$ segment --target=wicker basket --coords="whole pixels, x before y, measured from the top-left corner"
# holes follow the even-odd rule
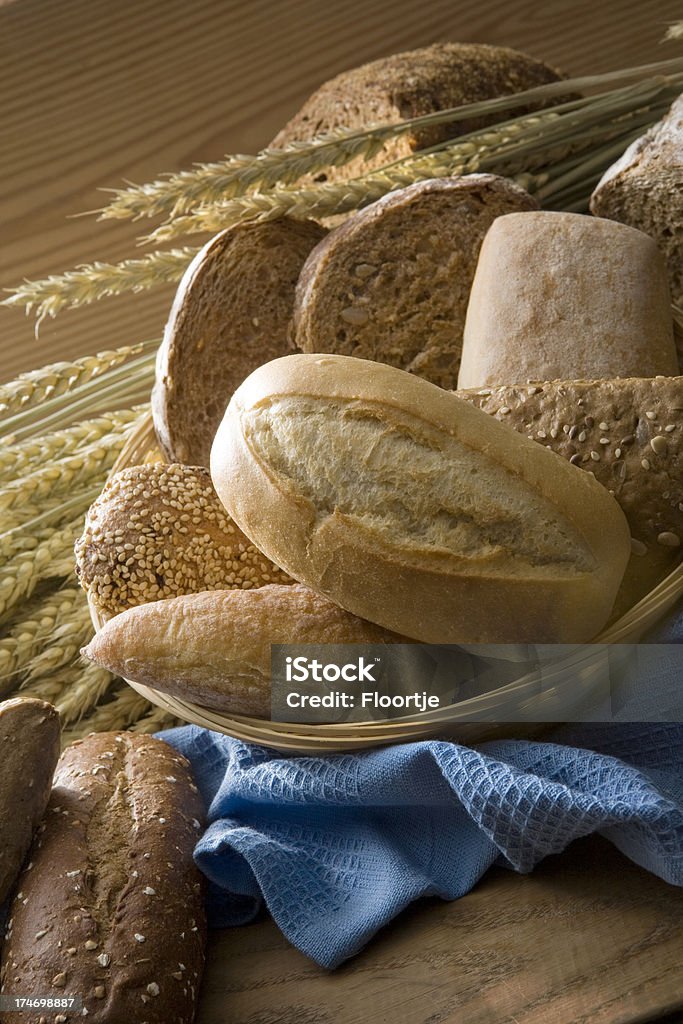
[[[541,687],[538,673],[532,672],[489,693],[425,713],[382,722],[305,725],[273,722],[248,716],[224,714],[129,681],[132,687],[151,702],[180,719],[251,742],[292,753],[311,753],[340,752],[420,739],[440,735],[470,743],[505,735],[528,736],[548,728],[549,723],[571,720],[572,714],[590,695],[607,656],[603,644],[634,643],[668,611],[683,593],[683,563],[679,565],[630,610],[596,637],[593,645],[580,645],[548,674],[544,673]],[[151,416],[147,416],[134,433],[113,467],[112,473],[132,465],[161,460],[156,445]],[[544,720],[539,723],[505,722],[506,708],[520,707]],[[91,604],[91,615],[96,630],[103,625]],[[498,721],[472,721],[495,714]]]

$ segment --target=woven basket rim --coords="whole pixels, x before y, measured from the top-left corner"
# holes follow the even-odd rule
[[[152,703],[185,721],[247,741],[289,753],[341,752],[455,733],[461,742],[472,743],[502,736],[526,737],[545,731],[562,717],[547,721],[547,710],[541,723],[472,721],[472,714],[502,707],[501,698],[538,698],[538,674],[531,672],[494,691],[444,708],[382,722],[317,724],[283,723],[250,716],[224,713],[170,695],[131,680],[126,680],[130,686]],[[561,677],[572,672],[572,682],[585,679],[589,687],[591,673],[596,670],[605,644],[636,643],[647,629],[656,624],[683,593],[683,565],[682,561],[647,594],[616,621],[597,635],[590,644],[580,645],[552,670],[558,677],[558,685],[544,689],[543,696],[553,710]],[[111,474],[151,459],[164,461],[157,451],[151,413],[147,413],[133,432],[111,469]],[[96,631],[104,624],[97,610],[89,599],[90,613]],[[581,695],[581,688],[566,707],[575,706]]]

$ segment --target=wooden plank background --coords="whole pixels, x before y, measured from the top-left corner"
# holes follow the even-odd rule
[[[201,160],[218,159],[227,152],[253,152],[264,146],[319,82],[354,64],[439,40],[477,41],[515,46],[575,74],[593,73],[674,56],[682,47],[659,43],[669,23],[683,16],[680,0],[580,0],[576,2],[485,0],[116,0],[13,0],[0,8],[0,289],[97,259],[118,260],[136,254],[137,239],[145,225],[75,216],[103,205],[102,187],[120,186],[126,180],[142,182]],[[90,308],[64,312],[56,321],[44,323],[36,340],[32,322],[16,309],[0,308],[0,380],[63,356],[87,353],[161,335],[173,289],[163,288],[139,296],[105,300]]]

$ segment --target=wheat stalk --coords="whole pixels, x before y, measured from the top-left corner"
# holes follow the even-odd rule
[[[73,621],[73,617],[79,615],[79,607],[84,601],[83,593],[77,588],[66,588],[35,600],[24,610],[22,617],[12,621],[4,637],[0,641],[0,694],[16,686],[17,675],[27,669],[32,660],[44,647],[46,639],[52,635],[54,631]]]
[[[67,393],[72,391],[86,382],[121,364],[132,355],[142,351],[142,345],[120,347],[116,350],[103,352],[71,361],[64,361],[22,374],[14,380],[0,386],[0,418],[36,405],[48,398]]]
[[[9,482],[0,491],[0,512],[28,503],[42,501],[57,495],[61,495],[79,485],[90,482],[94,477],[101,478],[112,465],[126,442],[131,430],[130,425],[127,431],[105,435],[96,442],[71,455]]]
[[[27,280],[0,303],[0,305],[23,307],[28,313],[35,308],[38,325],[47,317],[53,317],[65,307],[81,307],[104,297],[129,292],[139,292],[158,284],[177,282],[198,249],[186,248],[155,252],[140,258],[124,260],[116,265],[99,261],[79,267],[60,275],[51,275],[45,279],[34,281]]]
[[[81,648],[91,636],[93,629],[85,593],[81,590],[76,592],[79,598],[72,601],[69,616],[65,619],[59,618],[51,632],[49,645],[35,655],[25,667],[26,677],[25,681],[28,686],[34,680],[52,675],[59,669],[72,663],[77,656]]]
[[[460,106],[405,120],[396,124],[371,125],[362,129],[342,129],[320,136],[309,142],[296,142],[280,149],[267,149],[255,156],[229,156],[222,161],[200,164],[188,171],[183,171],[143,185],[113,190],[114,198],[99,214],[101,219],[138,219],[146,217],[183,215],[199,204],[210,204],[257,189],[262,191],[276,185],[292,183],[305,175],[344,165],[359,157],[367,161],[373,158],[388,141],[424,128],[487,116],[581,90],[648,74],[680,70],[680,61],[674,60],[598,76],[587,76],[543,85],[512,95]],[[574,101],[576,107],[592,102],[586,99]]]
[[[141,696],[127,684],[122,684],[121,688],[114,693],[112,700],[97,707],[91,714],[80,721],[77,725],[68,728],[62,732],[62,741],[64,746],[93,732],[112,731],[118,731],[123,730],[146,715],[152,708],[151,703]]]
[[[55,675],[45,679],[38,680],[31,686],[20,692],[22,697],[29,698],[35,698],[55,704],[65,688],[69,683],[69,678],[62,675]]]
[[[3,531],[0,535],[0,565],[19,551],[27,551],[35,549],[44,540],[51,536],[55,527],[77,518],[82,522],[86,511],[90,505],[98,496],[105,481],[104,475],[89,482],[88,486],[79,490],[67,497],[59,495],[37,506],[32,504],[18,508],[13,508],[11,513],[3,513]]]
[[[42,542],[33,551],[20,551],[0,569],[0,621],[8,616],[9,612],[21,601],[29,598],[40,581],[47,578],[64,578],[70,576],[74,570],[73,546],[83,527],[83,519],[79,517],[64,527],[51,533],[50,537]]]
[[[164,709],[158,708],[143,716],[129,727],[129,731],[141,734],[152,734],[162,730],[174,727],[181,724],[180,720]]]
[[[128,432],[145,410],[139,406],[131,409],[119,409],[50,433],[12,445],[6,445],[0,453],[0,479],[16,478],[34,470],[40,466],[53,462],[99,441],[107,435]]]
[[[65,682],[56,704],[63,725],[79,721],[96,707],[118,678],[107,671],[93,664],[83,664],[80,659],[77,663],[62,670],[61,677]]]

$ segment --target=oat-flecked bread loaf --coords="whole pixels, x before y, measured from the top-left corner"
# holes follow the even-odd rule
[[[113,476],[88,512],[83,533],[75,545],[76,567],[81,583],[97,611],[105,618],[142,603],[199,591],[219,589],[248,589],[272,582],[287,583],[290,578],[262,554],[230,519],[216,493],[208,471],[202,467],[155,463],[126,468]]]
[[[304,585],[295,584],[290,586],[268,585],[257,590],[195,594],[134,608],[107,623],[82,652],[91,660],[134,681],[217,710],[270,718],[271,644],[352,644],[405,643],[410,641],[350,614]]]
[[[239,225],[219,233],[197,254],[179,285],[158,355],[152,402],[154,424],[159,444],[168,460],[207,466],[212,439],[233,391],[255,367],[290,350],[287,336],[297,278],[307,255],[326,233],[315,221],[283,218],[268,223]]]
[[[638,550],[642,545],[678,548],[683,539],[683,377],[659,377],[652,379],[637,378],[591,381],[557,381],[458,391],[457,395],[515,429],[551,449],[581,468],[592,472],[598,481],[615,495],[625,514]]]
[[[458,387],[464,388],[560,379],[589,379],[678,374],[678,368],[665,263],[653,240],[638,230],[609,220],[569,213],[541,211],[506,215],[495,220],[483,242],[468,304]]]
[[[5,995],[80,996],[91,1024],[192,1024],[204,962],[205,934],[202,882],[191,856],[203,822],[202,801],[191,778],[187,761],[161,740],[129,733],[95,733],[65,749],[60,760],[46,817],[30,853],[31,860],[20,879],[3,952],[1,976]],[[38,1008],[20,1016],[23,1024],[61,1019]],[[81,1019],[81,1015],[64,1012],[66,1021]],[[8,1022],[18,1016],[12,1013],[0,1018]]]
[[[664,118],[628,148],[619,160],[606,171],[591,197],[590,208],[593,214],[628,224],[645,232],[655,240],[666,258],[672,299],[678,304],[683,306],[683,95],[674,102]]]
[[[344,356],[301,354],[278,359],[254,372],[234,395],[212,447],[211,472],[218,495],[245,532],[289,573],[356,614],[424,642],[580,642],[590,639],[607,619],[630,552],[629,528],[617,503],[595,479],[448,392],[394,367]]]
[[[49,797],[54,770],[59,756],[60,744],[59,717],[55,707],[41,700],[26,698],[14,698],[0,704],[0,907],[3,903],[16,879],[31,842],[34,831],[44,813]]]
[[[478,44],[447,42],[389,56],[341,73],[320,87],[276,136],[271,145],[280,147],[340,128],[363,128],[373,123],[392,123],[438,110],[518,92],[561,79],[561,73],[523,53],[508,48]],[[364,167],[396,159],[450,137],[474,130],[490,123],[491,119],[477,119],[420,129],[391,143],[380,156]],[[345,166],[331,169],[327,176],[331,181],[354,177],[359,171],[359,161],[355,160]],[[535,108],[518,108],[518,113]]]
[[[455,388],[459,368],[463,329],[469,294],[483,237],[497,216],[537,208],[536,200],[511,180],[492,175],[471,175],[462,177],[428,180],[391,193],[349,218],[329,234],[313,250],[304,265],[296,291],[293,336],[297,346],[307,352],[332,352],[377,360],[409,370],[445,388]]]

